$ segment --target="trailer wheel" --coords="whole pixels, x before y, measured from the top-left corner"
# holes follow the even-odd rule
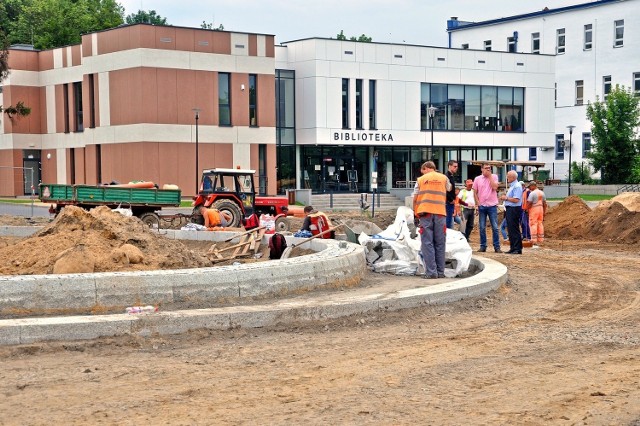
[[[146,224],[149,228],[154,229],[160,229],[160,221],[159,217],[156,213],[152,212],[147,212],[140,215],[139,218],[142,222]]]
[[[286,232],[290,231],[290,224],[289,220],[285,217],[280,217],[276,219],[275,224],[275,231],[278,232]]]
[[[237,204],[232,201],[222,199],[224,200],[219,200],[213,203],[212,207],[219,210],[219,211],[228,213],[232,216],[231,223],[228,225],[231,227],[240,227],[242,218],[242,213],[240,209]]]

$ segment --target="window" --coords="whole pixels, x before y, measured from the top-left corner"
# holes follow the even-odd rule
[[[82,82],[73,82],[74,100],[74,109],[75,123],[74,132],[81,132],[84,130],[83,121],[83,114],[82,91]]]
[[[219,126],[231,126],[231,114],[230,107],[231,109],[230,90],[230,73],[218,73],[218,98],[219,120]]]
[[[637,73],[633,73],[633,80],[632,84],[633,92],[634,92],[636,96],[640,96],[640,72],[635,72]]]
[[[89,117],[90,121],[89,126],[91,128],[96,128],[95,113],[95,83],[94,79],[95,74],[88,74],[89,94]]]
[[[583,133],[582,136],[582,158],[586,157],[589,152],[591,152],[591,134],[589,133]]]
[[[593,39],[593,28],[592,24],[586,24],[588,25],[584,25],[584,41],[583,48],[585,51],[590,50],[592,49]]]
[[[467,50],[465,49],[469,49],[469,44],[467,43],[464,44],[463,45],[462,43],[461,48]]]
[[[362,93],[363,79],[356,79],[356,91],[355,96],[356,106],[355,104],[356,112],[356,129],[363,129],[363,97]]]
[[[516,45],[515,38],[513,37],[508,37],[507,40],[507,48],[508,52],[513,53],[517,52],[516,51]]]
[[[349,129],[349,79],[342,79],[342,129]]]
[[[430,84],[426,83],[421,83],[421,93],[420,116],[421,130],[429,130],[429,117],[430,97]]]
[[[535,147],[530,147],[529,150],[529,161],[537,161],[537,148]]]
[[[449,85],[448,90],[448,102],[447,104],[448,108],[447,115],[448,129],[453,130],[464,130],[464,122],[465,118],[464,109],[464,85]]]
[[[492,44],[491,40],[485,40],[484,43],[484,50],[491,51],[492,49]]]
[[[617,20],[615,21],[614,22],[614,47],[622,47],[623,45],[624,27],[624,20]]]
[[[583,105],[584,95],[584,81],[582,80],[577,80],[575,83],[575,105]]]
[[[373,130],[377,129],[376,124],[376,80],[370,80],[369,83],[369,130]]]
[[[535,54],[539,54],[540,52],[540,34],[541,33],[537,32],[536,33],[532,33],[531,38],[531,53]]]
[[[69,133],[70,131],[69,120],[69,93],[68,84],[63,84],[63,99],[64,107],[63,105],[64,125],[64,133]]]
[[[556,54],[564,54],[565,52],[565,30],[566,29],[562,28],[556,31]]]
[[[556,134],[556,143],[555,141],[556,154],[555,159],[558,160],[564,160],[564,134]]]
[[[611,76],[603,76],[603,98],[606,100],[611,90]]]
[[[249,116],[250,126],[255,127],[258,125],[257,118],[257,74],[249,74]]]

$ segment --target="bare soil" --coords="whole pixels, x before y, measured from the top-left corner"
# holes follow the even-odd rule
[[[483,424],[640,425],[640,247],[629,224],[638,218],[618,200],[605,207],[608,215],[570,199],[549,211],[545,245],[538,249],[525,249],[524,256],[485,253],[508,266],[510,280],[496,292],[471,300],[445,305],[353,316],[342,319],[283,325],[267,329],[236,329],[224,332],[204,330],[177,336],[105,338],[94,341],[33,344],[0,348],[0,424],[140,424]],[[394,281],[396,277],[369,273],[364,284]],[[472,235],[472,248],[477,249],[477,234]]]

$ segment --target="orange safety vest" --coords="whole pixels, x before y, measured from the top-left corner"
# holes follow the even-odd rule
[[[209,221],[209,227],[214,227],[219,226],[221,225],[220,212],[216,209],[207,209],[206,213]]]
[[[327,217],[323,213],[317,212],[319,213],[309,214],[310,222],[310,230],[312,235],[316,235],[327,230],[331,228],[331,223]],[[327,239],[331,238],[331,231],[322,236],[323,239]]]
[[[529,206],[527,200],[529,195],[531,191],[529,189],[525,189],[523,192],[522,201],[521,206],[524,211],[528,210]]]
[[[419,215],[423,213],[431,213],[446,216],[446,183],[448,179],[445,175],[435,171],[425,174],[417,179],[418,188],[418,192],[415,196],[414,204],[416,207],[415,215]]]

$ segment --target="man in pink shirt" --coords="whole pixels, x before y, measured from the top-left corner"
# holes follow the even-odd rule
[[[488,215],[491,224],[493,245],[496,253],[502,253],[500,246],[500,242],[497,218],[497,209],[498,201],[497,190],[499,181],[497,175],[492,174],[492,169],[490,164],[484,163],[482,166],[482,174],[474,179],[473,185],[475,200],[478,211],[480,242],[480,252],[486,252],[487,245],[486,226],[486,220]]]

